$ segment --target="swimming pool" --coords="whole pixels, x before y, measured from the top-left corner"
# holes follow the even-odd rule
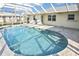
[[[6,42],[9,48],[15,53],[20,55],[29,56],[43,56],[48,55],[55,54],[61,51],[67,46],[68,42],[66,38],[64,36],[57,32],[48,30],[42,30],[30,27],[20,26],[16,27],[10,27],[5,29],[3,35]]]

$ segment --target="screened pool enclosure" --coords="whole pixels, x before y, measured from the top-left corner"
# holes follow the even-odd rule
[[[41,14],[51,13],[64,12],[75,11],[79,11],[79,4],[77,3],[24,3],[20,4],[14,3],[1,3],[0,6],[0,25],[7,24],[20,23],[26,23],[27,22],[26,18],[27,20],[28,15],[32,15]]]

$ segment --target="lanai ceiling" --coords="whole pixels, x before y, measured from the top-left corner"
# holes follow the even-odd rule
[[[41,13],[45,13],[56,12],[60,12],[73,11],[79,11],[79,4],[77,3],[24,3],[20,4],[16,3],[3,3],[1,4],[0,5],[0,12],[13,13],[18,14],[16,15],[30,14],[35,14],[39,13],[37,14]]]

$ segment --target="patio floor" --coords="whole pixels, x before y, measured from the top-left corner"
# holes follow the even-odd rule
[[[41,25],[40,25],[26,24],[26,26],[34,27],[37,28],[46,29],[54,31],[56,31],[62,34],[67,38],[68,42],[68,46],[62,51],[54,55],[56,56],[79,56],[79,30],[66,28],[53,26]],[[0,34],[0,55],[3,56],[9,56],[18,55],[14,53],[10,50],[6,44],[6,43],[3,37],[2,36],[1,31]],[[53,55],[49,55],[52,56],[53,56]]]

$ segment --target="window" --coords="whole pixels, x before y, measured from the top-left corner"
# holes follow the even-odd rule
[[[56,15],[48,15],[48,21],[56,21]]]
[[[56,15],[53,15],[52,17],[52,21],[56,21]]]
[[[69,14],[68,16],[68,20],[74,20],[75,19],[75,15],[73,14]]]
[[[48,15],[48,21],[51,21],[51,15]]]

